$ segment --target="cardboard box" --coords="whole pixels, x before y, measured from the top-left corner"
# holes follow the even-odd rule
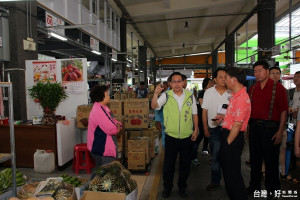
[[[99,199],[104,200],[125,200],[126,196],[126,194],[124,193],[119,193],[103,192],[87,191],[85,191],[83,196],[79,199],[82,200],[95,200]]]
[[[88,120],[90,112],[92,108],[93,104],[89,104],[91,105],[79,105],[77,108],[77,118],[76,116],[77,123],[77,127],[80,128],[87,128],[88,126]]]
[[[124,116],[122,115],[114,115],[114,118],[118,121],[119,121],[123,124],[124,124]],[[123,126],[124,126],[125,125],[123,125]]]
[[[149,122],[149,103],[148,99],[129,99],[124,101],[124,118],[125,116],[124,122],[125,128],[148,128]]]
[[[134,91],[130,91],[128,94],[128,99],[135,99],[136,97],[136,93]]]
[[[120,99],[123,100],[129,99],[128,98],[128,93],[125,93],[121,94],[121,95]]]
[[[137,139],[143,137],[149,137],[149,150],[151,158],[154,158],[155,156],[155,137],[156,133],[155,135],[156,130],[152,129],[144,129],[141,131],[128,131],[129,139]]]
[[[129,151],[128,154],[128,169],[131,170],[144,170],[146,168],[145,157],[145,153],[143,152],[133,152]]]
[[[110,100],[109,104],[108,105],[108,106],[113,114],[113,115],[117,116],[115,115],[123,115],[124,113],[124,101],[122,100]]]
[[[125,149],[125,130],[124,128],[118,133],[117,138],[117,142],[118,150],[120,151],[124,151]]]
[[[145,138],[139,139],[129,139],[128,142],[128,152],[143,152],[145,155],[145,160],[146,164],[149,164],[150,160],[150,155],[149,148],[150,150],[149,143],[149,138],[143,137]]]
[[[121,100],[121,96],[120,92],[116,92],[113,96],[114,96],[114,100]]]

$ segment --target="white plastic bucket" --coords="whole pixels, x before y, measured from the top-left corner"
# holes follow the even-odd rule
[[[48,151],[42,150],[37,149],[35,153],[34,154],[34,171],[40,173],[50,173],[54,171],[55,169],[55,159],[54,154],[52,150],[46,150]]]

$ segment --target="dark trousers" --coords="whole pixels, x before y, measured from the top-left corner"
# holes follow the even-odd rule
[[[210,135],[210,136],[208,139],[208,140],[210,147],[212,157],[211,172],[211,183],[214,184],[220,184],[221,176],[220,156],[221,137],[221,126],[217,126],[219,127],[209,129]]]
[[[256,120],[252,119],[250,121],[250,125],[249,142],[250,150],[251,172],[250,188],[252,191],[257,190],[261,190],[262,165],[263,159],[265,162],[265,185],[268,192],[274,194],[274,190],[280,190],[279,169],[279,156],[280,144],[274,145],[275,140],[272,140],[272,138],[277,131],[279,126],[279,123],[267,121],[260,120]]]
[[[173,183],[175,167],[177,156],[178,153],[179,155],[179,174],[178,181],[177,183],[179,188],[185,189],[187,187],[187,183],[186,182],[190,172],[191,152],[192,146],[191,137],[190,137],[183,139],[177,139],[170,136],[166,134],[165,137],[165,148],[164,165],[163,172],[164,188],[167,190],[171,190],[173,186]]]
[[[192,142],[192,160],[193,160],[197,158],[197,153],[200,142],[201,144],[202,139],[204,139],[203,142],[203,147],[202,151],[207,150],[208,150],[208,138],[204,136],[204,132],[203,128],[199,127],[199,134],[197,138],[197,140]]]
[[[247,193],[244,182],[241,172],[241,156],[244,145],[244,133],[240,132],[233,142],[228,146],[227,138],[230,132],[230,131],[226,129],[222,129],[221,139],[220,158],[221,166],[228,195],[231,200],[248,200]]]

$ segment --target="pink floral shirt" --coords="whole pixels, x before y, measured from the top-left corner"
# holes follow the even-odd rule
[[[222,128],[227,128],[225,129],[231,130],[235,122],[243,122],[242,126],[240,131],[245,131],[247,127],[251,112],[251,102],[247,92],[246,91],[246,87],[244,87],[234,95],[232,97],[229,102],[229,105],[227,109]]]

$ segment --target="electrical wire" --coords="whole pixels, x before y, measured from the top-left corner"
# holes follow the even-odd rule
[[[28,0],[26,3],[26,8],[27,8],[26,12],[27,10],[26,15],[26,24],[27,34],[27,38],[29,35],[28,22]]]
[[[31,18],[31,1],[28,2],[30,2],[29,6],[30,5],[29,17],[30,23],[30,27],[29,25],[30,29],[30,38],[34,38],[32,36],[32,25],[31,20],[32,22]]]

